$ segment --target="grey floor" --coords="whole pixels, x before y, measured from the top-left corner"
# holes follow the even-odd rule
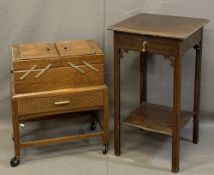
[[[102,143],[101,139],[92,139],[73,143],[61,144],[37,148],[24,149],[22,153],[21,164],[15,168],[11,168],[9,164],[10,159],[13,155],[13,144],[11,138],[12,129],[10,117],[2,117],[0,124],[0,174],[3,175],[39,175],[37,174],[46,175],[65,175],[69,174],[76,175],[86,175],[84,174],[101,175],[158,175],[173,174],[170,172],[171,162],[171,138],[163,135],[150,133],[134,128],[126,126],[122,126],[122,154],[119,158],[114,155],[113,142],[113,133],[111,130],[111,141],[109,153],[106,155],[102,155]],[[213,119],[206,118],[202,116],[201,127],[201,137],[200,142],[197,146],[191,143],[191,135],[192,127],[190,122],[181,132],[181,143],[180,174],[189,175],[193,174],[196,175],[212,175],[214,171],[214,156],[213,152],[214,146],[214,141],[213,136],[214,130]],[[88,124],[89,120],[86,116],[78,119],[67,119],[52,121],[45,121],[26,124],[24,128],[21,127],[23,139],[35,139],[38,137],[43,138],[58,135],[62,135],[79,133],[83,133],[89,130]]]

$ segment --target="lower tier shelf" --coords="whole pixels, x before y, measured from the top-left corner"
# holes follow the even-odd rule
[[[146,103],[142,104],[138,107],[132,112],[120,123],[125,124],[139,128],[149,131],[168,135],[172,136],[172,123],[173,111],[171,107],[169,107],[158,105]],[[181,118],[180,125],[181,129],[187,123],[188,123],[193,116],[193,112],[189,112],[183,111],[181,113]]]

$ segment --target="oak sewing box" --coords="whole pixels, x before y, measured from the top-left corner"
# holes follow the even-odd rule
[[[85,41],[65,41],[53,43],[37,43],[12,45],[12,56],[13,60],[11,84],[11,100],[12,110],[13,132],[13,136],[15,151],[15,156],[11,160],[11,166],[15,167],[20,164],[21,148],[40,146],[56,143],[68,142],[97,137],[102,137],[104,145],[103,154],[107,153],[108,147],[108,89],[104,83],[104,57],[103,52],[94,41],[90,40]],[[35,120],[39,120],[48,116],[48,118],[59,116],[59,114],[63,114],[86,111],[87,111],[91,114],[92,118],[90,127],[93,132],[85,134],[60,137],[30,141],[21,142],[20,137],[20,124],[24,122]],[[98,117],[94,113],[98,110],[104,111],[103,112],[101,131],[95,131],[96,127]]]

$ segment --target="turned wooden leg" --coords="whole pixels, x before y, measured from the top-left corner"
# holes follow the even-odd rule
[[[118,47],[118,42],[119,38],[117,33],[115,31],[114,36],[114,123],[115,121],[114,125],[115,147],[115,154],[119,156],[120,154],[120,50]]]
[[[12,111],[12,115],[13,131],[13,137],[15,153],[15,157],[12,158],[10,162],[11,166],[14,167],[18,165],[19,165],[20,159],[21,150],[20,146],[20,142],[19,127],[19,123],[18,114],[17,103],[15,99],[12,99],[11,102]]]
[[[142,105],[142,102],[146,102],[147,100],[147,53],[142,52],[140,56],[141,56],[140,61],[140,102]]]
[[[173,121],[172,140],[172,172],[177,173],[179,170],[179,155],[180,139],[179,141],[180,133],[180,124],[181,106],[181,56],[179,52],[175,58],[174,71],[174,84],[173,103]]]
[[[194,107],[193,124],[193,143],[197,144],[199,140],[199,125],[200,107],[200,89],[201,75],[201,71],[202,53],[202,42],[200,42],[199,45],[197,45],[194,47],[196,51],[195,71],[195,81],[194,98]]]

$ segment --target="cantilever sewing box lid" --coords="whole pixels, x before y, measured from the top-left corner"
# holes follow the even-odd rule
[[[95,41],[91,40],[86,40],[82,41],[66,41],[56,42],[56,47],[59,53],[61,62],[62,65],[67,64],[66,63],[71,61],[73,63],[77,65],[79,65],[83,64],[83,61],[86,61],[90,63],[95,64],[103,63],[103,52]]]
[[[48,64],[52,64],[52,67],[57,65],[60,61],[59,59],[59,55],[56,49],[54,44],[50,43],[44,43],[36,43],[22,44],[18,44],[12,45],[12,51],[13,65],[13,69],[14,71],[21,70],[29,69],[36,64],[37,68],[42,68],[46,65]]]
[[[12,45],[13,68],[14,71],[28,69],[35,65],[39,68],[44,68],[45,65],[51,64],[51,67],[56,67],[65,66],[64,64],[71,60],[75,62],[77,64],[81,64],[83,60],[89,61],[91,63],[103,63],[103,52],[99,47],[95,41],[91,40],[87,40],[85,41],[63,41],[55,43],[36,43],[22,44],[18,44]]]

